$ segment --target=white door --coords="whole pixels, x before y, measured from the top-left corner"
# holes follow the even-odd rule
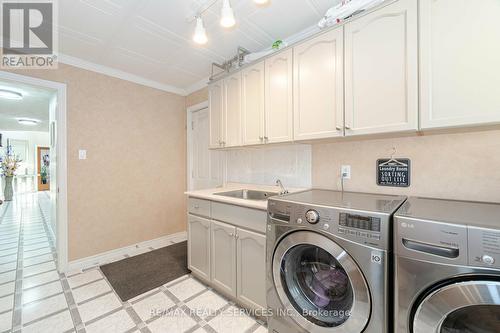
[[[253,232],[240,229],[237,229],[237,297],[246,304],[254,308],[266,308],[266,236]]]
[[[224,79],[224,98],[223,117],[224,121],[223,132],[223,146],[228,147],[241,146],[241,77],[241,72],[237,73]]]
[[[235,238],[236,228],[225,223],[212,221],[211,226],[211,261],[212,283],[221,290],[232,296],[236,296],[236,240]]]
[[[210,231],[210,221],[193,215],[188,215],[188,267],[189,269],[208,281],[210,280],[210,240],[211,236]]]
[[[192,116],[191,133],[192,140],[191,159],[191,181],[190,189],[193,190],[212,188],[222,184],[222,156],[223,152],[209,149],[209,134],[210,130],[209,111],[207,108],[199,111],[193,112]]]
[[[345,25],[345,136],[355,135],[418,130],[418,41],[417,18],[417,0],[401,0],[353,21]]]
[[[264,72],[264,62],[261,62],[242,71],[242,127],[243,145],[254,145],[264,143],[264,124],[265,102],[264,96],[265,92],[264,85],[265,81]]]
[[[496,123],[500,123],[500,0],[420,0],[420,23],[421,97],[421,125],[423,129]]]
[[[266,141],[270,143],[293,141],[293,50],[289,49],[265,60],[265,107],[266,113],[265,125],[266,129],[265,133]]]
[[[219,81],[214,83],[209,86],[209,102],[210,124],[210,136],[209,140],[210,144],[210,148],[219,148],[222,146],[223,136],[222,138],[223,114],[223,81]]]
[[[340,27],[294,47],[294,139],[299,140],[338,137],[343,135],[343,98],[343,28]]]

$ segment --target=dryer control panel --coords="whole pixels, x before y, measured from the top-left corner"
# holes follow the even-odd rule
[[[472,266],[477,266],[491,268],[500,268],[500,230],[495,230],[476,227],[468,227],[468,244],[469,260],[468,264]]]

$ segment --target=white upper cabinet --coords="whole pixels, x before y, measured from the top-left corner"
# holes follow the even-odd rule
[[[224,139],[222,135],[223,133],[223,81],[218,81],[209,86],[209,110],[210,118],[209,116],[210,128],[210,148],[220,148]]]
[[[264,129],[265,100],[264,96],[265,92],[264,83],[265,85],[264,64],[265,63],[261,62],[242,71],[242,117],[243,121],[242,126],[243,145],[254,145],[264,143]]]
[[[241,106],[242,102],[241,95],[241,72],[238,72],[224,79],[224,120],[225,126],[223,126],[225,135],[224,134],[223,145],[225,147],[233,147],[241,145],[241,128],[242,124],[241,117]]]
[[[289,49],[265,60],[265,66],[265,126],[265,140],[270,143],[293,141],[293,50]]]
[[[345,25],[345,120],[346,136],[354,135],[395,132],[401,131],[418,130],[418,49],[417,0],[401,0],[357,19]]]
[[[420,0],[420,23],[421,97],[421,125],[423,129],[495,123],[500,122],[500,1],[496,0]]]
[[[294,139],[298,140],[337,137],[343,135],[343,61],[343,28],[341,27],[318,36],[299,45],[294,48]]]

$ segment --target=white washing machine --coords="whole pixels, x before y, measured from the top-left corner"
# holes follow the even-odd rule
[[[318,190],[312,190],[269,199],[267,235],[267,304],[272,315],[268,320],[269,333],[357,333],[361,332],[384,333],[389,331],[390,307],[390,294],[389,279],[392,215],[405,201],[404,197]]]
[[[395,313],[394,320],[396,333],[500,333],[500,204],[464,202],[419,198],[410,198],[395,215]]]

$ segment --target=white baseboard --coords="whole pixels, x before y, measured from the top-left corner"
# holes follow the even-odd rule
[[[124,255],[134,256],[134,252],[140,252],[141,249],[148,249],[150,246],[156,249],[170,245],[174,242],[179,242],[187,239],[187,232],[180,232],[151,240],[150,240],[113,250],[69,262],[67,272],[76,273],[92,267],[99,266],[124,259]]]

